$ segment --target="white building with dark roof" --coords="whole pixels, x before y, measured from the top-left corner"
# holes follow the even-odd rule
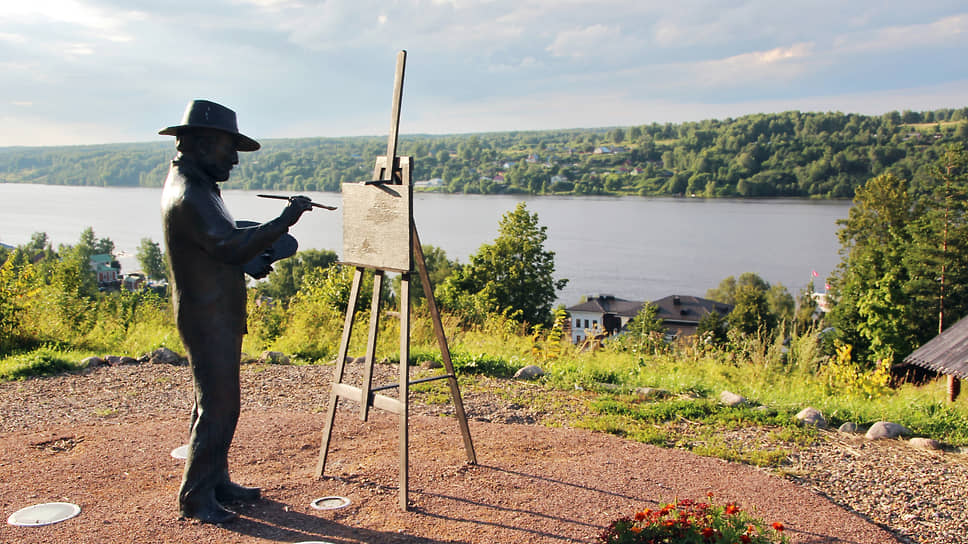
[[[610,335],[616,334],[634,317],[638,314],[644,303],[642,302],[624,300],[611,295],[588,296],[585,302],[566,308],[570,315],[571,329],[571,340],[573,344],[578,344],[587,338],[591,334],[606,332]]]
[[[631,301],[604,294],[595,296],[588,296],[586,301],[565,309],[570,313],[571,336],[572,343],[577,344],[591,336],[607,333],[611,337],[621,333],[629,322],[638,315],[645,303],[641,301]],[[662,321],[667,333],[672,336],[688,336],[696,334],[699,321],[708,313],[717,312],[724,317],[734,309],[732,305],[694,296],[680,295],[672,295],[650,302],[658,308],[656,317]]]

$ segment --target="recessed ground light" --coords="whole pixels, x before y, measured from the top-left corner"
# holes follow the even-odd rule
[[[24,508],[15,512],[9,516],[8,521],[9,525],[22,526],[41,526],[48,525],[64,521],[73,517],[80,513],[81,510],[79,506],[71,503],[59,502],[54,502],[34,505]]]
[[[181,459],[183,460],[187,458],[188,448],[188,444],[177,447],[170,452],[171,457],[177,459]]]
[[[329,496],[316,499],[311,502],[311,507],[318,510],[332,510],[342,508],[348,506],[351,502],[347,497],[333,496]]]

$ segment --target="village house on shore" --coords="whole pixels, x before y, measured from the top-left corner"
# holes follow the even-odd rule
[[[646,303],[642,301],[632,301],[605,294],[587,296],[585,301],[566,308],[570,316],[570,339],[573,344],[578,344],[586,340],[590,334],[604,334],[614,336],[622,333],[630,321],[636,317]],[[682,295],[671,295],[651,302],[658,310],[656,316],[665,328],[667,335],[675,337],[695,336],[700,319],[712,312],[725,316],[733,310],[732,305],[694,296]]]

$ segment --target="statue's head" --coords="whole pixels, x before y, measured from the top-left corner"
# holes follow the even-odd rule
[[[197,128],[204,128],[217,130],[232,135],[234,138],[236,151],[257,151],[261,147],[258,142],[249,137],[239,133],[235,111],[221,105],[207,100],[193,100],[188,105],[184,113],[181,124],[167,127],[158,132],[162,135],[178,136],[184,131]]]
[[[181,124],[162,129],[159,134],[176,136],[178,149],[183,155],[190,156],[197,164],[217,181],[224,181],[228,179],[230,170],[238,161],[238,151],[254,151],[260,149],[260,143],[242,134],[238,130],[236,115],[234,111],[219,104],[205,100],[192,100],[186,109]]]

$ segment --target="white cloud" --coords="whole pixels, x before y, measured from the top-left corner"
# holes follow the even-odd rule
[[[65,52],[68,57],[85,56],[94,54],[94,50],[90,44],[78,43],[73,44],[66,44]]]
[[[705,63],[706,66],[712,67],[718,65],[723,65],[735,67],[742,69],[748,69],[753,67],[780,63],[794,59],[807,58],[811,56],[814,46],[812,43],[800,43],[787,47],[780,47],[765,51],[757,51],[733,56],[722,60]]]
[[[0,18],[10,24],[35,24],[47,22],[64,23],[95,32],[103,38],[115,41],[129,41],[131,37],[123,33],[127,12],[110,12],[98,9],[78,0],[30,0],[4,2],[0,10]]]
[[[799,43],[763,51],[754,51],[720,59],[672,65],[665,67],[673,74],[679,73],[678,80],[687,86],[722,87],[727,88],[736,87],[740,88],[766,84],[772,85],[783,84],[803,76],[816,67],[820,62],[814,57],[814,43]],[[676,81],[676,77],[672,76],[670,81]]]
[[[567,57],[573,59],[593,59],[606,61],[613,57],[626,57],[640,49],[643,44],[641,40],[630,36],[624,35],[620,27],[597,24],[588,27],[559,31],[546,50],[556,57]]]
[[[531,56],[526,56],[518,62],[513,64],[505,63],[494,63],[487,65],[486,70],[490,73],[504,73],[515,72],[521,70],[532,70],[541,66],[541,64],[538,60]]]
[[[21,44],[26,42],[26,39],[24,35],[18,33],[0,32],[0,41],[6,42],[14,44]]]
[[[951,46],[968,43],[968,13],[949,16],[927,23],[885,27],[857,33],[840,35],[833,42],[834,46],[846,52],[882,52],[902,49],[921,48],[929,46]]]

